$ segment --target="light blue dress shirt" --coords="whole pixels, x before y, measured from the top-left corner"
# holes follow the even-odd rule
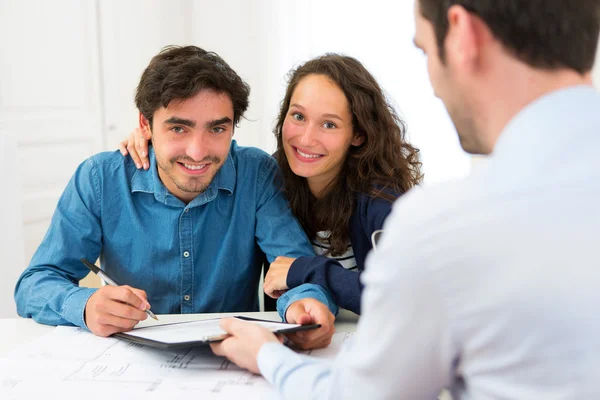
[[[264,253],[271,263],[279,254],[291,257],[314,256],[312,246],[299,224],[292,215],[286,201],[276,183],[277,166],[273,158],[259,149],[238,147],[233,140],[228,158],[207,189],[187,205],[170,193],[159,178],[153,149],[149,153],[151,168],[146,171],[137,169],[129,157],[125,158],[118,152],[100,153],[83,162],[72,177],[60,199],[46,235],[16,286],[15,298],[19,315],[32,318],[41,323],[56,325],[70,324],[84,327],[84,307],[95,289],[77,287],[78,282],[90,272],[80,261],[82,257],[92,261],[100,257],[102,268],[117,282],[145,290],[154,313],[202,313],[258,311],[258,286]],[[290,303],[302,297],[313,297],[329,305],[334,313],[337,308],[326,291],[317,285],[298,287],[286,295],[279,305],[282,314]]]
[[[553,92],[528,105],[505,127],[491,157],[465,180],[413,190],[400,199],[384,225],[384,234],[375,252],[369,254],[363,279],[362,314],[354,339],[331,364],[295,353],[277,343],[263,345],[257,358],[260,371],[288,399],[434,399],[444,387],[451,389],[454,399],[600,399],[600,95],[592,87],[582,86]]]

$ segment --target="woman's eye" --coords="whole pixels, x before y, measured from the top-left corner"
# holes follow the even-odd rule
[[[333,129],[337,127],[334,123],[330,122],[326,122],[322,125],[327,129]]]
[[[298,113],[294,113],[293,115],[292,113],[292,118],[298,121],[303,121],[304,119],[303,115]]]

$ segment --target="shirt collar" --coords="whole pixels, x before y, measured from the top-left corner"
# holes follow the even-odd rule
[[[572,142],[577,141],[577,136],[589,133],[590,118],[594,117],[600,104],[600,97],[593,87],[586,85],[579,85],[549,93],[535,100],[518,113],[505,127],[496,144],[491,160],[511,158],[509,159],[524,161],[523,157],[530,159],[537,154],[541,156],[543,152],[552,148],[563,145],[565,140]]]
[[[150,193],[154,194],[156,200],[166,204],[177,206],[184,206],[186,205],[170,193],[159,177],[154,149],[150,146],[149,151],[149,157],[150,168],[147,170],[137,169],[131,179],[131,193],[139,192]],[[219,170],[207,189],[196,197],[188,205],[189,207],[202,204],[212,200],[216,197],[218,190],[224,190],[233,195],[236,179],[236,171],[234,162],[232,157],[231,150],[235,145],[235,141],[233,141],[225,162]]]
[[[235,188],[236,178],[236,173],[235,164],[232,157],[231,150],[234,146],[235,142],[231,145],[230,151],[227,155],[227,159],[215,177],[215,178],[211,184],[216,180],[216,185],[218,189],[227,191],[231,194],[233,194]]]

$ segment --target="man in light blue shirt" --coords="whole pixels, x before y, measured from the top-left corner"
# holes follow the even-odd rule
[[[600,258],[598,254],[600,231],[600,95],[591,85],[591,74],[600,28],[600,0],[416,0],[416,44],[428,56],[428,72],[436,94],[444,101],[466,152],[491,155],[465,180],[411,191],[398,201],[384,227],[384,233],[375,253],[369,254],[363,279],[362,315],[353,341],[332,364],[301,356],[280,345],[271,333],[240,321],[225,320],[223,325],[233,336],[212,348],[242,366],[264,375],[287,399],[434,399],[444,387],[451,389],[454,399],[600,399]]]
[[[278,256],[314,256],[311,244],[292,214],[280,188],[277,165],[269,155],[258,149],[238,147],[232,139],[234,128],[248,106],[249,87],[219,56],[193,46],[167,48],[154,58],[142,76],[136,95],[141,128],[152,132],[153,142],[149,170],[138,170],[131,159],[122,157],[118,151],[95,155],[80,165],[60,199],[47,234],[17,284],[15,292],[18,313],[42,323],[56,325],[68,324],[83,327],[103,336],[130,329],[146,316],[144,310],[151,307],[155,314],[258,311],[258,286],[264,253],[271,262]],[[324,327],[296,338],[302,347],[319,347],[329,343],[336,306],[325,289],[315,285],[307,285],[288,294],[280,309],[289,321],[316,322]],[[90,272],[79,259],[96,260],[99,256],[103,268],[116,281],[130,286],[104,287],[99,290],[79,287],[77,282]]]

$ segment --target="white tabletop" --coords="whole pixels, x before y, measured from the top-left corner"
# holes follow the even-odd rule
[[[37,323],[31,319],[19,318],[10,318],[6,319],[0,319],[0,357],[4,357],[9,352],[18,346],[32,341],[41,336],[53,330],[55,326],[43,325]],[[281,321],[277,312],[253,312],[249,313],[220,313],[198,314],[180,314],[158,315],[159,321],[157,322],[149,318],[141,322],[139,326],[151,325],[168,322],[176,322],[200,320],[237,315],[276,321]],[[342,310],[336,319],[336,331],[342,332],[355,330],[358,319],[357,315],[346,310]]]
[[[43,335],[53,330],[55,326],[43,325],[37,323],[31,319],[19,318],[0,319],[0,359],[18,346],[30,342]],[[158,315],[159,323],[149,318],[141,323],[140,326],[150,325],[160,323],[200,320],[214,318],[229,316],[240,315],[256,318],[277,321],[281,320],[276,312],[255,312],[251,313],[195,314],[180,314]],[[358,320],[358,315],[346,310],[341,310],[336,319],[335,326],[337,332],[347,332],[355,331]],[[439,398],[439,400],[451,400],[451,396],[445,391]]]

